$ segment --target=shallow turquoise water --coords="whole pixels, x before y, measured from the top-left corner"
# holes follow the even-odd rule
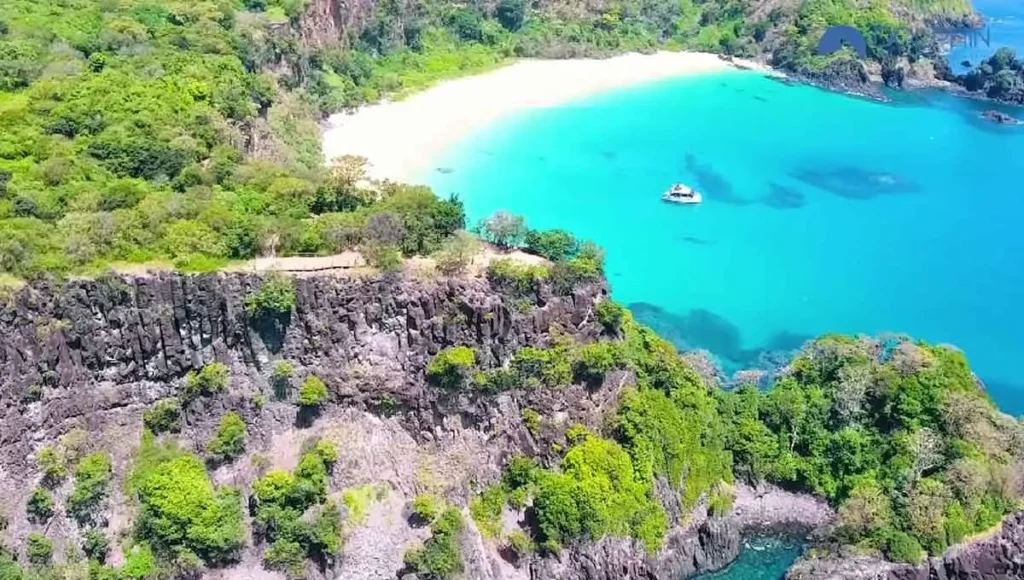
[[[1024,348],[1024,130],[993,125],[977,118],[981,105],[940,95],[917,97],[900,105],[885,105],[776,82],[754,73],[734,71],[667,81],[609,93],[569,105],[512,115],[470,137],[443,155],[422,179],[440,194],[459,193],[473,221],[501,208],[525,215],[533,228],[563,227],[605,246],[613,296],[683,348],[708,348],[728,370],[760,364],[767,353],[793,348],[810,336],[833,331],[855,333],[901,332],[962,347],[1002,408],[1016,414],[1024,412],[1024,378],[1018,377],[1017,361]],[[706,202],[696,208],[661,203],[663,190],[678,180],[703,190]]]
[[[787,569],[801,553],[801,543],[793,539],[777,538],[749,538],[744,541],[744,545],[739,557],[727,568],[719,572],[698,577],[698,580],[779,580],[783,578]]]

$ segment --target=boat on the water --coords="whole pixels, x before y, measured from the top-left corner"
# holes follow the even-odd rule
[[[689,187],[682,184],[674,184],[662,197],[663,201],[682,204],[698,204],[702,202],[702,197],[700,193]]]

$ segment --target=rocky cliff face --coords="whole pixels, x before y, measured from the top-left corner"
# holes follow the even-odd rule
[[[1024,512],[1006,517],[998,530],[988,537],[963,545],[953,547],[941,557],[929,559],[920,566],[898,565],[866,557],[829,558],[809,559],[798,562],[787,574],[787,580],[1013,580],[1024,578]]]
[[[419,493],[434,493],[464,507],[479,484],[494,481],[509,454],[524,453],[552,462],[552,446],[573,423],[599,428],[633,378],[629,372],[611,372],[601,387],[498,393],[447,393],[427,385],[423,368],[444,347],[461,344],[472,346],[483,368],[504,364],[521,346],[546,346],[556,331],[587,343],[601,332],[591,308],[606,291],[604,283],[581,287],[571,296],[555,296],[547,287],[524,299],[501,295],[483,279],[409,278],[389,281],[371,277],[316,276],[295,278],[296,303],[290,319],[262,326],[249,318],[244,305],[262,279],[249,274],[158,275],[31,285],[14,294],[0,310],[0,510],[10,520],[0,542],[23,549],[29,532],[43,532],[55,541],[55,559],[63,562],[75,552],[82,530],[62,513],[71,485],[67,481],[53,493],[57,515],[44,526],[25,517],[28,497],[42,476],[34,458],[41,448],[75,437],[77,454],[101,449],[112,454],[117,483],[103,515],[112,538],[129,531],[136,514],[121,490],[141,434],[143,412],[159,399],[178,394],[186,374],[216,360],[231,370],[228,391],[189,406],[179,440],[200,454],[224,412],[237,411],[247,424],[247,454],[229,465],[212,467],[215,482],[247,489],[265,469],[294,469],[303,442],[314,436],[335,442],[341,455],[330,485],[333,494],[370,484],[382,489],[364,522],[347,528],[343,556],[334,569],[312,577],[359,579],[393,578],[403,568],[402,555],[428,532],[409,523],[409,502]],[[520,561],[506,558],[471,525],[462,541],[469,579],[601,580],[614,578],[675,579],[722,567],[738,555],[741,529],[768,519],[763,498],[740,494],[736,512],[726,519],[709,519],[701,510],[689,515],[670,505],[675,528],[662,552],[650,557],[632,540],[610,539],[568,548],[558,557]],[[296,413],[295,392],[275,393],[268,376],[279,360],[293,364],[295,384],[314,374],[329,386],[330,402],[310,425]],[[281,578],[261,568],[259,546],[249,546],[238,565],[209,572],[210,579]],[[521,417],[527,406],[545,417],[540,431],[527,429]],[[513,525],[525,516],[511,512],[506,519]],[[115,545],[112,562],[124,561]]]

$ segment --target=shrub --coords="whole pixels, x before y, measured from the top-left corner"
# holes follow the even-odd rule
[[[42,400],[44,392],[42,386],[37,384],[33,384],[26,389],[22,397],[22,400],[27,403],[37,402]]]
[[[661,547],[668,525],[667,517],[659,502],[653,498],[650,483],[636,473],[628,453],[614,442],[594,436],[590,436],[570,450],[563,459],[560,473],[540,472],[534,501],[539,531],[546,550],[558,551],[564,542],[582,539],[598,539],[605,535],[634,537],[642,542],[651,554]]]
[[[181,418],[181,404],[178,398],[170,398],[156,402],[152,408],[144,412],[143,419],[144,426],[155,434],[159,434],[165,432],[176,433],[180,431],[181,426],[180,422]]]
[[[53,514],[53,500],[49,491],[41,488],[36,488],[31,495],[27,505],[26,510],[30,518],[38,522],[44,522],[50,518]]]
[[[360,487],[345,490],[342,495],[342,502],[346,507],[348,511],[348,520],[355,525],[360,525],[365,523],[370,505],[374,501],[385,498],[387,493],[387,488],[383,486],[376,486],[368,484]]]
[[[221,461],[234,459],[244,452],[246,431],[246,425],[243,419],[235,412],[228,412],[222,419],[214,438],[210,440],[207,446],[208,453],[214,458]]]
[[[268,567],[280,569],[292,576],[300,575],[306,558],[312,558],[328,565],[340,548],[341,522],[337,507],[331,503],[324,505],[310,521],[302,516],[314,506],[324,502],[327,494],[328,477],[338,452],[330,442],[319,441],[311,445],[305,445],[298,466],[293,475],[283,471],[270,471],[253,484],[253,503],[255,507],[254,532],[270,545],[264,557]]]
[[[614,336],[620,333],[626,314],[625,308],[611,300],[606,298],[597,303],[595,307],[595,314],[598,321],[602,326],[606,332]]]
[[[221,363],[212,363],[197,371],[190,371],[186,377],[185,384],[182,395],[187,402],[198,396],[209,396],[220,392],[227,388],[229,373],[227,366]]]
[[[510,292],[516,295],[524,295],[536,292],[542,280],[546,279],[550,272],[545,266],[524,264],[513,259],[505,258],[491,261],[487,269],[486,275],[490,283],[500,291]]]
[[[921,561],[924,556],[924,550],[915,538],[902,531],[895,530],[890,532],[884,546],[883,551],[886,557],[893,562],[904,562],[916,565]]]
[[[587,257],[579,256],[564,262],[557,263],[550,269],[550,278],[556,293],[564,295],[568,295],[575,289],[581,285],[599,280],[604,272],[601,264],[595,260]]]
[[[462,573],[464,566],[462,555],[459,548],[459,539],[463,530],[464,524],[461,513],[453,508],[447,508],[431,527],[432,535],[424,543],[422,547],[408,552],[405,556],[405,564],[421,577],[430,580],[448,580]]]
[[[621,353],[614,344],[601,342],[588,344],[578,349],[576,356],[576,362],[574,366],[574,375],[576,380],[592,384],[599,384],[609,372],[623,363]]]
[[[424,523],[430,524],[434,521],[441,511],[441,501],[435,496],[427,494],[420,494],[412,501],[412,512],[414,516]]]
[[[436,386],[447,389],[456,390],[462,387],[468,378],[470,371],[475,365],[475,353],[468,347],[462,346],[448,348],[438,353],[427,367],[427,376],[429,381]]]
[[[82,525],[91,521],[93,516],[100,506],[108,491],[108,485],[112,477],[110,456],[102,451],[85,456],[76,468],[74,476],[75,480],[72,492],[68,499],[68,513]]]
[[[315,376],[309,376],[301,387],[299,395],[299,405],[303,407],[317,407],[321,406],[328,396],[328,391],[326,386],[320,379]]]
[[[724,517],[732,508],[734,499],[731,494],[722,490],[718,490],[710,497],[708,511],[715,517]]]
[[[272,372],[271,380],[276,396],[280,399],[284,399],[287,395],[290,385],[290,381],[294,371],[293,365],[287,361],[278,361],[275,365]]]
[[[245,308],[249,315],[255,318],[271,317],[270,318],[282,317],[290,314],[296,303],[296,293],[292,279],[279,274],[272,274],[264,278],[258,290],[245,299]]]
[[[563,230],[554,230],[542,231],[530,230],[525,237],[526,248],[529,252],[543,257],[553,262],[562,262],[575,256],[579,250],[579,243],[571,233]]]
[[[503,210],[499,210],[490,217],[480,221],[479,229],[484,239],[504,249],[508,249],[520,246],[523,242],[528,230],[525,220],[522,216],[515,215]]]
[[[103,532],[97,529],[89,528],[83,534],[83,538],[82,549],[87,558],[100,563],[105,563],[109,550],[109,542]]]
[[[244,537],[240,496],[237,490],[226,488],[215,490],[202,462],[194,456],[177,450],[172,446],[158,447],[151,438],[144,437],[143,444],[136,459],[129,482],[129,490],[138,496],[139,514],[136,526],[136,536],[160,549],[167,556],[192,554],[210,565],[232,561],[242,546]]]
[[[37,455],[36,460],[43,474],[43,484],[50,488],[55,487],[63,481],[67,474],[67,468],[66,459],[63,453],[58,451],[51,447],[44,447]]]
[[[369,265],[387,274],[398,272],[401,268],[403,264],[402,256],[398,246],[381,244],[367,243],[361,248],[361,252]]]
[[[570,384],[572,380],[572,365],[568,350],[564,348],[541,349],[533,347],[525,347],[516,352],[510,364],[510,368],[514,371],[523,385],[530,388],[544,386],[553,388]]]
[[[539,434],[541,418],[540,414],[534,410],[529,408],[524,408],[521,413],[523,422],[529,432],[535,437]]]
[[[27,537],[27,554],[29,561],[33,564],[42,566],[49,564],[52,558],[53,548],[52,542],[44,536],[38,533],[32,532]]]
[[[501,515],[506,500],[505,491],[501,485],[492,485],[485,488],[483,492],[470,502],[470,513],[479,530],[484,537],[491,538],[498,537],[502,529]]]
[[[518,557],[523,557],[533,553],[537,550],[532,538],[521,530],[517,529],[508,533],[508,546],[514,551]]]
[[[298,542],[282,538],[273,542],[264,554],[264,561],[267,569],[279,570],[294,578],[300,578],[304,576],[305,558],[305,549]]]

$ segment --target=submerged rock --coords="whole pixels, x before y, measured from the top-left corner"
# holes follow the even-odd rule
[[[989,110],[982,113],[981,117],[985,119],[998,124],[1017,125],[1024,124],[1022,121],[1008,114],[995,110]]]

